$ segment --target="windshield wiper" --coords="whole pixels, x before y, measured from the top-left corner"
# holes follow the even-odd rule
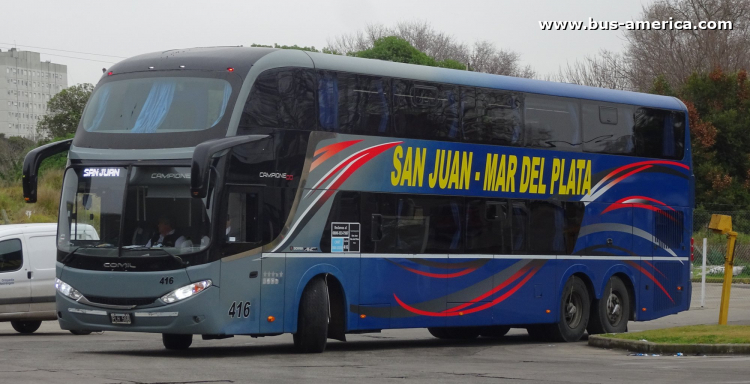
[[[79,247],[76,247],[71,251],[66,254],[66,255],[62,258],[61,263],[65,265],[68,260],[81,246],[77,246]]]

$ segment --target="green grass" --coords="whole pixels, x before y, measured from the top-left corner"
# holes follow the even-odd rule
[[[617,334],[603,334],[604,337],[629,340],[645,340],[656,343],[679,344],[750,344],[750,326],[726,325],[722,326],[718,325],[698,325],[696,326],[687,326],[638,332]]]
[[[37,203],[31,204],[26,204],[23,198],[23,193],[20,181],[16,183],[6,183],[0,184],[0,208],[5,210],[12,224],[24,223],[37,223],[56,222],[57,218],[63,173],[63,169],[50,169],[41,175],[38,186]],[[27,216],[26,211],[31,211],[31,217]],[[0,224],[2,224],[2,218],[0,215]]]

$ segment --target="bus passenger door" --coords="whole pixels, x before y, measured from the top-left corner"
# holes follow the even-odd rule
[[[231,185],[225,196],[222,219],[227,224],[219,240],[223,257],[221,267],[221,307],[229,321],[223,331],[227,334],[255,334],[260,333],[261,300],[263,276],[260,245],[262,244],[261,227],[262,188]]]

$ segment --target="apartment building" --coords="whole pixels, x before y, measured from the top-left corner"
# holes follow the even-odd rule
[[[0,134],[5,134],[6,137],[15,136],[21,136],[36,140],[37,136],[36,125],[47,112],[47,102],[56,94],[66,88],[68,84],[67,71],[68,66],[40,60],[40,53],[28,51],[20,51],[14,48],[7,51],[0,51]]]

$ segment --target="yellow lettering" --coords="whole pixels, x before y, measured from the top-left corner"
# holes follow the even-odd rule
[[[539,178],[538,189],[538,193],[542,194],[546,193],[546,186],[543,182],[544,167],[545,163],[545,158],[541,158],[541,164],[539,170]]]
[[[467,157],[467,152],[463,152],[462,156],[461,167],[461,184],[459,188],[468,190],[469,188],[471,172],[471,168],[473,157],[473,152],[469,152]]]
[[[570,194],[575,194],[576,182],[575,176],[576,174],[576,167],[575,160],[573,160],[572,159],[568,177],[566,190],[565,194],[571,195]]]
[[[508,161],[508,167],[504,192],[515,192],[515,176],[517,169],[517,157],[514,155],[510,155]]]
[[[554,194],[555,188],[555,182],[559,180],[560,180],[560,172],[561,174],[560,165],[560,159],[554,158],[553,161],[552,166],[551,177],[550,190],[550,194]]]
[[[495,181],[496,171],[498,156],[497,154],[489,154],[488,152],[485,167],[484,183],[483,190],[486,191],[491,189],[494,187]]]
[[[529,156],[524,156],[522,159],[522,163],[521,176],[519,192],[524,194],[528,190],[531,176],[531,162]]]
[[[505,184],[506,180],[506,155],[501,155],[500,162],[498,166],[497,172],[497,176],[493,191],[498,191],[499,189],[504,192],[508,190]]]
[[[395,170],[391,172],[391,182],[393,186],[397,186],[401,177],[401,164],[400,160],[403,156],[403,149],[401,146],[397,146],[394,150],[393,163]]]
[[[540,157],[533,157],[531,162],[530,179],[530,185],[529,192],[536,194],[538,191],[538,186],[535,180],[539,178],[539,174],[538,167],[540,163]]]
[[[459,151],[454,151],[453,161],[450,169],[450,173],[448,185],[448,189],[458,189],[460,184],[459,177],[459,170],[460,164]]]
[[[405,159],[400,182],[400,186],[404,186],[405,182],[407,186],[412,186],[411,182],[412,170],[412,147],[407,147]]]
[[[427,151],[426,148],[422,148],[421,154],[419,148],[416,148],[416,156],[414,162],[414,167],[412,175],[412,181],[411,185],[414,186],[418,185],[419,187],[423,187],[423,181],[425,164]]]
[[[559,183],[559,191],[558,193],[562,195],[566,194],[566,186],[564,183],[565,178],[564,176],[565,166],[566,160],[562,158],[561,163]]]
[[[590,192],[591,188],[591,160],[588,160],[586,164],[586,171],[583,183],[581,194],[586,194]]]
[[[583,173],[586,163],[586,161],[582,159],[578,159],[577,162],[578,173],[577,182],[577,194],[581,194],[582,181],[583,177]]]
[[[450,170],[451,158],[453,154],[453,151],[449,150],[447,152],[447,157],[445,157],[445,161],[440,163],[439,174],[439,185],[440,189],[446,189],[450,176]]]
[[[437,150],[436,152],[435,163],[435,167],[433,173],[429,174],[429,187],[433,189],[436,185],[438,178],[439,171],[442,161],[444,154],[444,150]]]

